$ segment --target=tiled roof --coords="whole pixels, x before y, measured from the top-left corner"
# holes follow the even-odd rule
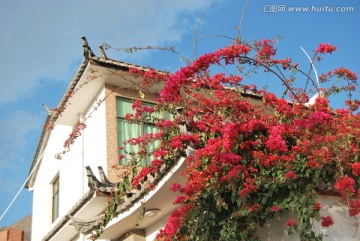
[[[109,59],[106,56],[103,52],[102,57],[98,57],[94,54],[89,45],[85,37],[82,37],[82,41],[83,51],[84,58],[71,82],[70,83],[62,99],[58,105],[56,109],[62,109],[66,106],[69,99],[69,95],[74,91],[80,80],[89,62],[114,68],[120,68],[125,70],[129,70],[131,68],[150,69],[141,66],[127,63],[126,62]],[[44,127],[32,162],[32,164],[29,173],[30,176],[26,184],[25,188],[32,188],[35,178],[37,174],[39,164],[36,163],[42,158],[39,158],[44,147],[43,146],[46,142],[50,132],[51,131]],[[59,113],[50,111],[45,122],[46,123],[50,122],[58,118]]]
[[[157,184],[164,176],[179,160],[179,157],[176,162],[171,165],[163,164],[156,173],[150,173],[144,178],[144,182],[131,189],[127,190],[120,198],[118,206],[115,215],[115,217],[122,213],[126,211],[131,207],[145,195],[149,192],[149,186],[151,185],[156,187]],[[99,216],[94,218],[90,220],[84,220],[73,218],[71,224],[80,232],[85,234],[89,234],[90,232],[95,230],[100,227],[104,216]]]
[[[8,227],[4,227],[0,228],[0,231],[7,230],[20,230],[24,232],[24,240],[22,241],[30,241],[31,239],[31,231],[32,215],[29,215]]]
[[[79,200],[73,207],[56,225],[53,229],[49,231],[47,235],[41,241],[48,241],[63,227],[70,221],[70,225],[73,225],[77,231],[82,233],[87,234],[96,229],[100,227],[101,222],[104,217],[103,215],[98,216],[91,219],[82,219],[74,218],[79,210],[91,200],[95,196],[97,192],[102,193],[105,192],[100,191],[103,185],[98,185],[97,191],[94,187]],[[115,216],[116,216],[126,211],[135,203],[145,195],[149,190],[148,188],[150,184],[155,186],[168,171],[170,169],[176,164],[176,162],[171,165],[163,164],[156,173],[149,174],[144,178],[144,182],[133,188],[125,192],[120,198],[119,205],[116,212]]]

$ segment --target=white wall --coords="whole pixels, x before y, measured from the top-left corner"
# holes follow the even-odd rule
[[[103,101],[101,105],[97,107],[96,111],[94,111],[93,103],[85,115],[85,117],[89,117],[86,120],[86,128],[84,131],[84,162],[85,166],[90,166],[97,177],[98,175],[97,167],[101,165],[106,173],[107,171],[107,152],[106,129],[106,110],[105,101]],[[100,92],[96,98],[96,100],[103,100],[105,97],[105,90],[103,87]],[[87,187],[87,180],[85,184]]]
[[[55,154],[62,150],[61,147],[71,131],[71,127],[58,125],[54,127],[49,138],[47,147],[45,150],[33,188],[33,205],[32,226],[33,224],[32,233],[32,240],[36,241],[41,239],[51,228],[52,202],[52,187],[51,183],[59,172],[64,162],[63,160],[58,160],[55,158]],[[60,179],[60,197],[64,196],[61,185],[62,184]]]
[[[33,206],[33,217],[32,240],[37,241],[42,239],[53,227],[58,221],[66,215],[69,211],[89,189],[86,174],[84,167],[89,164],[98,177],[97,167],[102,166],[107,172],[106,158],[107,154],[106,149],[106,128],[105,101],[93,113],[86,121],[86,127],[81,136],[76,139],[74,143],[70,146],[70,150],[59,160],[55,158],[56,154],[64,150],[63,145],[68,138],[73,128],[72,126],[56,125],[51,132],[34,185]],[[51,222],[52,208],[52,182],[58,173],[60,177],[60,187],[59,218],[53,223]],[[98,98],[102,98],[106,95],[103,88],[99,94]],[[94,110],[90,107],[85,116]]]
[[[320,196],[318,200],[322,207],[321,212],[321,216],[331,216],[335,224],[327,228],[321,227],[320,223],[316,221],[313,222],[314,229],[317,234],[323,234],[323,241],[360,241],[360,230],[356,232],[356,220],[348,216],[348,208],[341,203],[341,199],[339,197],[325,196]],[[270,221],[265,228],[261,229],[258,234],[262,241],[300,241],[299,235],[295,235],[291,237],[287,235],[285,225],[288,219],[293,216],[289,213],[283,217],[279,219]],[[295,222],[297,220],[294,218]]]
[[[170,212],[169,214],[165,216],[155,223],[151,225],[145,229],[146,241],[153,241],[158,233],[160,229],[161,229],[165,226],[167,222],[169,217],[170,217]]]

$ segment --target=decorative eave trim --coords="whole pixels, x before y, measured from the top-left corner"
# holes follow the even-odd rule
[[[114,183],[109,181],[104,172],[102,167],[99,165],[98,169],[101,181],[98,180],[89,166],[86,166],[86,170],[88,179],[88,184],[90,191],[86,193],[60,221],[56,225],[43,239],[42,241],[46,241],[51,239],[63,226],[65,226],[68,221],[71,220],[70,226],[71,225],[75,226],[76,230],[85,233],[89,229],[93,229],[92,227],[96,225],[97,227],[100,223],[102,217],[103,219],[103,215],[99,215],[99,216],[92,219],[82,220],[74,217],[81,208],[90,201],[93,197],[97,195],[101,195],[105,194],[108,195],[116,189],[118,183]]]
[[[69,217],[71,221],[70,225],[74,226],[77,232],[87,234],[89,233],[96,227],[100,225],[104,217],[104,215],[100,215],[94,218],[85,220],[86,219],[79,219],[69,215]]]
[[[161,165],[161,166],[156,173],[150,173],[145,177],[143,182],[135,187],[126,191],[121,197],[117,208],[114,217],[116,217],[132,208],[137,202],[150,192],[149,185],[154,186],[155,190],[157,188],[156,186],[164,177],[171,169],[176,167],[179,162],[181,158],[184,158],[188,156],[193,155],[195,150],[189,146],[183,156],[178,156],[174,162],[170,165],[165,163]],[[104,219],[104,216],[99,216],[90,220],[80,219],[73,219],[71,224],[79,231],[86,235],[99,228],[102,223],[101,221]]]
[[[86,170],[88,181],[88,185],[90,189],[95,191],[99,191],[106,194],[110,194],[115,191],[119,183],[114,183],[109,181],[104,172],[101,166],[98,167],[98,169],[101,181],[97,179],[97,178],[93,173],[92,168],[91,170],[90,166],[86,166],[85,168]]]

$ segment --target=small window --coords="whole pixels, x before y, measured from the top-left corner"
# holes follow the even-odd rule
[[[59,216],[59,194],[60,188],[59,175],[57,175],[54,179],[52,183],[52,222],[54,222]]]
[[[134,138],[141,136],[145,134],[157,133],[159,131],[155,124],[150,122],[146,123],[128,123],[125,118],[126,114],[133,113],[132,105],[133,101],[132,100],[118,97],[117,100],[117,118],[118,140],[118,146],[124,146],[124,141],[129,139]],[[135,153],[139,151],[139,146],[127,145],[125,150],[129,153]],[[150,163],[152,158],[147,156],[146,160],[139,160],[137,165],[144,166],[148,166]],[[155,106],[155,104],[143,101],[142,104],[144,106]],[[127,160],[125,158],[120,161],[120,164],[125,165]],[[149,148],[154,149],[157,143],[153,143]],[[162,116],[158,116],[154,113],[155,117],[162,118]],[[120,154],[124,154],[124,152],[120,150]]]

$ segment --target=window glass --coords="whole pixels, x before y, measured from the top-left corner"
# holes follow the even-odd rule
[[[59,175],[57,175],[57,176],[52,183],[52,222],[53,222],[58,218],[59,214],[59,193],[60,189],[59,180]]]
[[[139,137],[145,134],[158,133],[158,128],[152,123],[128,123],[125,119],[126,114],[133,113],[132,105],[133,101],[129,99],[122,98],[118,97],[117,100],[117,118],[118,140],[118,145],[123,146],[125,141],[134,138]],[[126,156],[120,162],[120,164],[125,165],[127,160],[130,156],[131,153],[136,153],[140,150],[138,145],[132,145],[126,144],[126,150],[127,154],[123,151],[120,150],[119,154],[123,154]],[[142,166],[148,166],[153,158],[151,157],[147,157],[146,160],[139,160],[138,164]],[[155,106],[154,104],[145,102],[141,102],[143,106]],[[160,113],[154,113],[152,117],[156,118],[162,117]],[[156,147],[157,143],[153,143],[150,147],[152,149]]]

